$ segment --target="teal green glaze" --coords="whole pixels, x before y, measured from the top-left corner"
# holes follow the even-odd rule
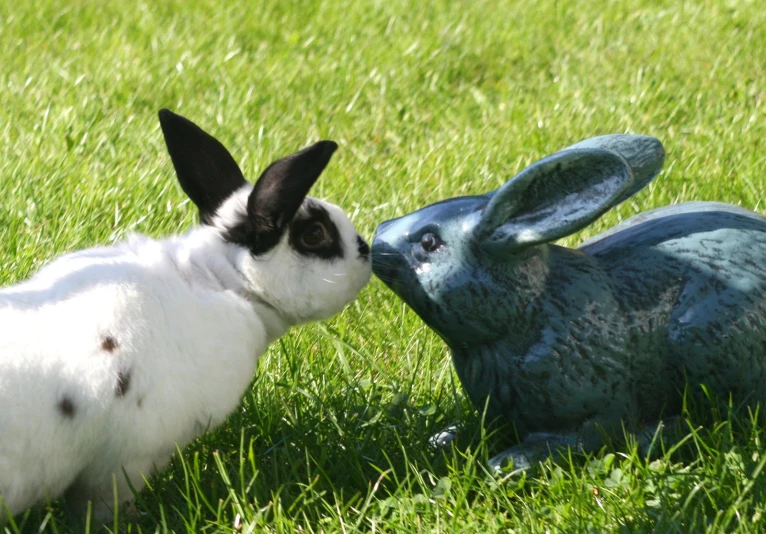
[[[589,428],[620,429],[623,422],[648,422],[679,411],[683,386],[703,384],[718,394],[744,401],[762,400],[766,391],[766,219],[748,210],[719,203],[692,203],[662,208],[636,216],[573,250],[549,242],[577,231],[648,184],[661,169],[665,154],[658,140],[643,136],[615,135],[590,139],[546,158],[524,170],[498,190],[483,196],[454,198],[379,225],[372,248],[374,272],[449,345],[458,376],[475,406],[512,421],[521,435],[548,436],[547,443],[572,436],[568,443],[590,444]]]

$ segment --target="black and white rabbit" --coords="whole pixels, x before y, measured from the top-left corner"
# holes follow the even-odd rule
[[[334,205],[306,196],[338,145],[324,140],[269,165],[254,186],[249,184],[225,147],[190,121],[165,109],[158,114],[167,147],[183,190],[198,207],[202,224],[185,234],[158,240],[135,234],[116,246],[88,249],[59,257],[25,282],[0,290],[0,521],[44,499],[65,495],[69,509],[79,516],[92,498],[95,519],[103,521],[112,516],[113,486],[121,503],[133,500],[128,481],[140,491],[148,474],[167,465],[174,451],[221,422],[235,409],[253,376],[259,356],[293,325],[330,317],[354,299],[370,278],[369,247],[343,212]]]

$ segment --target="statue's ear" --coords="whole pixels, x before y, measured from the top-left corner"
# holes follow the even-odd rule
[[[569,149],[603,149],[617,153],[624,158],[630,167],[633,174],[633,182],[623,193],[614,205],[618,204],[629,198],[649,184],[659,173],[662,169],[665,157],[665,151],[661,142],[656,138],[649,136],[629,134],[613,134],[595,137],[585,140],[569,147]]]
[[[633,182],[633,175],[630,167],[623,157],[612,151],[594,148],[575,148],[561,151],[534,164],[517,175],[496,191],[482,213],[481,218],[474,231],[474,237],[482,248],[489,252],[512,253],[524,247],[552,241],[571,234],[588,225],[623,198],[624,193]]]

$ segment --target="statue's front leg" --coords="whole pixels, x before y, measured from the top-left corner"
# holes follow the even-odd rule
[[[528,434],[522,442],[507,449],[489,460],[489,466],[492,472],[496,474],[511,471],[524,471],[529,469],[538,462],[543,461],[556,454],[566,453],[568,448],[577,449],[581,447],[580,440],[577,433],[566,433],[562,434],[542,432]]]
[[[679,416],[673,416],[643,425],[636,434],[636,438],[639,451],[641,455],[647,458],[654,458],[663,452],[664,446],[670,446],[678,442],[683,435],[683,419]]]

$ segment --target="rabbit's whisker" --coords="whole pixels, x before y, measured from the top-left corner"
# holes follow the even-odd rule
[[[382,281],[388,283],[394,283],[398,280],[396,278],[383,276],[376,276]]]

